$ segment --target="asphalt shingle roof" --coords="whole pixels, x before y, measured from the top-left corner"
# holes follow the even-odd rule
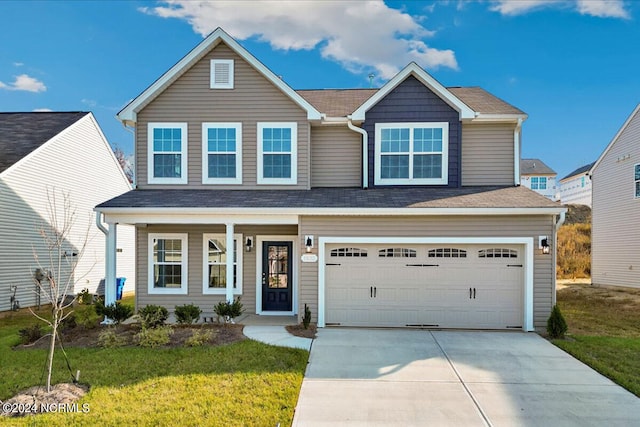
[[[396,188],[379,188],[371,189],[349,188],[317,188],[309,190],[199,190],[187,189],[165,190],[134,190],[103,203],[97,208],[290,208],[352,208],[356,209],[379,208],[552,208],[560,205],[524,187],[464,187],[460,188],[403,188],[401,192]]]
[[[556,175],[556,172],[549,167],[543,162],[539,159],[521,159],[520,164],[520,169],[521,175]]]
[[[575,170],[564,177],[561,179],[563,180],[589,171],[595,163],[596,162],[591,163],[583,166]]]
[[[4,171],[78,120],[88,114],[87,112],[5,112],[0,114],[0,173]]]

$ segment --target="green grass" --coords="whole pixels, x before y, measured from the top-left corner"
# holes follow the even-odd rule
[[[228,346],[162,349],[124,348],[110,349],[84,348],[68,348],[67,352],[73,368],[81,371],[81,382],[90,384],[91,390],[78,404],[88,403],[89,413],[46,414],[18,419],[0,418],[0,425],[22,426],[27,425],[44,426],[95,425],[112,426],[135,425],[160,425],[263,426],[290,425],[308,358],[308,352],[265,345],[248,339]],[[46,350],[14,350],[10,348],[18,343],[18,330],[37,322],[30,314],[20,313],[0,319],[0,364],[2,371],[0,386],[0,400],[5,400],[25,388],[43,383],[42,375],[46,357]],[[53,383],[70,382],[70,374],[60,352],[57,352]]]
[[[569,326],[567,340],[554,340],[553,343],[636,395],[640,397],[640,326],[640,294],[638,290],[619,288],[595,288],[588,285],[575,285],[558,292],[557,302]]]

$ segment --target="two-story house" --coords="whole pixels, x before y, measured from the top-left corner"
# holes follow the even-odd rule
[[[561,179],[559,184],[560,194],[560,200],[562,204],[574,204],[592,206],[592,186],[591,177],[589,173],[595,162],[594,162],[576,169]]]
[[[520,164],[520,171],[521,175],[520,184],[548,198],[553,201],[557,201],[559,198],[559,194],[556,187],[556,181],[557,173],[543,162],[539,159],[521,159]]]
[[[217,302],[240,296],[247,311],[259,315],[301,315],[306,303],[319,325],[374,326],[428,326],[448,328],[534,329],[543,327],[555,299],[555,233],[565,209],[519,184],[520,131],[527,114],[479,88],[446,88],[413,62],[379,89],[295,91],[221,29],[217,29],[117,114],[124,124],[135,129],[137,189],[96,207],[115,235],[118,224],[135,224],[138,235],[137,305],[162,304],[172,310],[176,304],[195,303],[210,313]],[[113,258],[116,238],[112,236],[107,258]]]

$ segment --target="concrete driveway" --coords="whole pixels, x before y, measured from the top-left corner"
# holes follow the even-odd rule
[[[485,332],[326,328],[320,330],[311,350],[310,360],[302,386],[293,422],[294,426],[485,426],[637,426],[640,419],[640,400],[633,395],[533,333],[509,332]]]

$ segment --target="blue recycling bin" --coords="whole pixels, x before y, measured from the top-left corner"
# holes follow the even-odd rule
[[[116,277],[116,300],[120,300],[122,299],[123,289],[125,284],[126,278],[122,277],[118,277],[117,279]]]

